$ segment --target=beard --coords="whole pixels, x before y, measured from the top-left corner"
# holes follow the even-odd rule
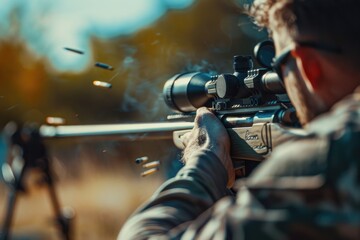
[[[305,126],[315,118],[328,110],[323,101],[314,93],[309,91],[302,76],[298,70],[293,60],[291,63],[289,61],[289,68],[294,69],[290,71],[285,72],[286,79],[285,80],[285,86],[289,97],[292,103],[296,110],[297,116],[302,126]]]

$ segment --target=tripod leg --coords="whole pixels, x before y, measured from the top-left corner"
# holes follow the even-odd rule
[[[8,163],[4,163],[1,169],[3,177],[5,182],[9,185],[9,192],[7,205],[6,212],[4,220],[0,237],[1,240],[6,240],[10,238],[10,232],[16,204],[17,200],[18,193],[21,191],[25,191],[23,184],[23,180],[27,167],[21,158],[15,157],[14,161],[18,167],[13,171]]]
[[[50,197],[50,199],[52,203],[55,215],[57,224],[60,229],[63,239],[68,240],[72,239],[71,238],[71,221],[73,217],[73,214],[67,214],[64,212],[62,210],[56,193],[54,184],[50,168],[49,163],[47,163],[47,167],[44,171],[45,175],[45,181],[47,185]]]
[[[1,240],[5,240],[10,239],[10,235],[11,225],[14,213],[17,197],[17,193],[16,189],[12,189],[10,193],[9,194],[7,206],[6,213],[3,225],[2,230]]]
[[[68,216],[63,213],[60,207],[60,205],[53,185],[49,185],[49,192],[50,196],[53,206],[54,212],[56,217],[56,221],[60,229],[64,240],[70,240],[71,238],[71,220],[72,216]]]

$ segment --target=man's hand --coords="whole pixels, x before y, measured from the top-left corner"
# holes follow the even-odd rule
[[[207,108],[203,107],[198,109],[193,130],[182,137],[185,147],[183,160],[184,158],[185,163],[191,160],[191,155],[205,149],[212,151],[221,161],[228,173],[228,180],[227,187],[232,187],[235,181],[235,175],[233,166],[230,155],[230,140],[227,132],[225,128],[218,118],[211,112]]]

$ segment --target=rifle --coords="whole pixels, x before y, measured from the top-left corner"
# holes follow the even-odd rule
[[[162,139],[172,139],[178,148],[183,148],[180,138],[193,127],[194,113],[197,108],[205,106],[212,109],[227,129],[231,142],[231,156],[236,166],[238,176],[245,176],[252,171],[254,161],[259,162],[265,159],[277,145],[292,135],[302,134],[301,130],[294,128],[300,126],[296,117],[295,109],[291,104],[284,87],[283,83],[275,73],[271,71],[271,62],[275,54],[274,46],[272,41],[267,40],[256,45],[254,49],[254,56],[262,68],[254,69],[253,61],[251,56],[235,56],[233,65],[234,73],[226,73],[214,75],[198,72],[177,74],[164,83],[163,94],[166,104],[177,113],[168,116],[168,122],[156,123],[119,124],[69,126],[54,126],[44,125],[39,128],[40,135],[44,138],[89,137],[97,138],[110,137],[121,140]]]

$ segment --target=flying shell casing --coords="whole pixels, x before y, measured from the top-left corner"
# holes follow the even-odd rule
[[[148,161],[150,159],[146,156],[142,156],[144,157],[140,157],[136,158],[135,162],[136,164],[140,164]]]
[[[160,166],[160,161],[155,161],[147,163],[141,166],[144,168],[154,168]]]
[[[95,80],[94,79],[93,84],[94,86],[106,88],[112,88],[112,84],[111,83]]]
[[[104,63],[98,62],[97,63],[96,61],[95,66],[101,68],[108,70],[113,70],[114,68],[110,65]]]
[[[65,124],[66,120],[65,122],[65,119],[58,117],[54,117],[48,116],[50,117],[46,117],[46,123],[50,124],[51,125],[61,125]]]
[[[157,172],[159,169],[160,168],[152,168],[150,169],[145,171],[140,174],[142,175],[140,176],[145,177],[152,174]]]
[[[64,47],[65,50],[73,52],[79,54],[84,54],[84,52],[80,50],[72,48],[66,47]]]

